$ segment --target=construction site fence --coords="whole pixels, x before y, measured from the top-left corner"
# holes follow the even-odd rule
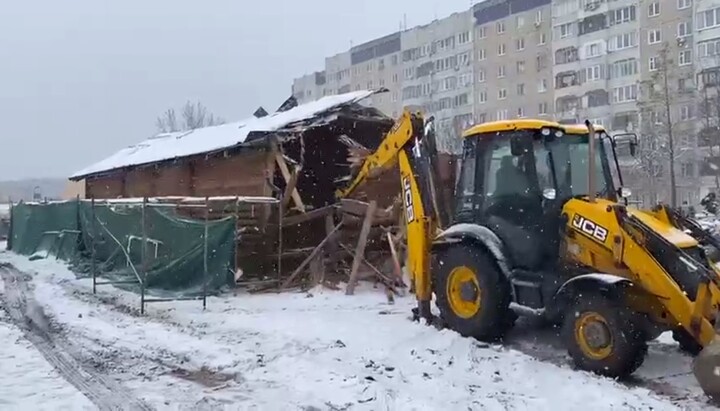
[[[186,199],[181,202],[167,203],[145,198],[133,200],[84,200],[43,203],[18,203],[12,207],[7,248],[14,252],[35,259],[52,257],[67,261],[78,277],[93,277],[93,293],[99,285],[111,284],[141,294],[141,313],[148,302],[176,300],[202,300],[205,308],[207,296],[217,293],[234,283],[236,242],[236,218],[230,213],[219,219],[210,219],[210,204],[214,199]],[[205,219],[189,218],[182,215],[181,209],[194,208],[205,208]],[[246,198],[236,197],[234,201],[247,201],[278,204],[278,200],[271,198]]]

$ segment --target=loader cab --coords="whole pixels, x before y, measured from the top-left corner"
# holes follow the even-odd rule
[[[557,260],[561,208],[572,197],[582,197],[588,195],[588,130],[577,127],[566,130],[566,126],[550,121],[527,119],[482,123],[464,132],[463,152],[457,189],[455,222],[481,224],[491,229],[506,246],[512,266],[530,271],[540,271],[551,268]],[[607,158],[607,152],[601,144],[597,144],[595,167],[598,196],[616,201],[615,186]]]

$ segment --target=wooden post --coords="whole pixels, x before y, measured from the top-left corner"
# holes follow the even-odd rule
[[[286,183],[289,187],[292,177],[287,164],[281,152],[278,149],[275,153],[276,161]],[[305,212],[305,207],[298,192],[297,188],[293,188],[291,192],[291,197],[294,202],[297,209],[302,212]]]
[[[342,226],[342,222],[335,227],[332,231],[311,253],[296,269],[285,282],[284,281],[280,288],[287,288],[292,282],[307,266],[323,249],[327,243],[327,242],[331,240]]]
[[[361,230],[358,242],[354,255],[352,267],[350,274],[350,278],[346,288],[346,295],[353,295],[357,283],[358,271],[363,259],[369,233],[372,226],[373,218],[378,204],[374,200],[369,203],[367,208],[365,218]]]

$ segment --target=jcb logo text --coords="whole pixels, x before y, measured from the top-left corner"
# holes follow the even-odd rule
[[[586,234],[601,242],[605,242],[607,238],[608,234],[608,230],[594,222],[579,215],[580,214],[575,214],[572,221],[572,226]]]

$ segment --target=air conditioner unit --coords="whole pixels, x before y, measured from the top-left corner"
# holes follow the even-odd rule
[[[681,47],[685,46],[686,44],[686,39],[683,37],[678,37],[676,38],[677,42],[677,45]]]
[[[534,24],[535,27],[540,27],[542,22],[538,21],[535,21]]]
[[[594,1],[596,2],[591,2],[586,4],[585,6],[585,10],[588,11],[592,11],[598,8],[599,6],[599,2]]]

